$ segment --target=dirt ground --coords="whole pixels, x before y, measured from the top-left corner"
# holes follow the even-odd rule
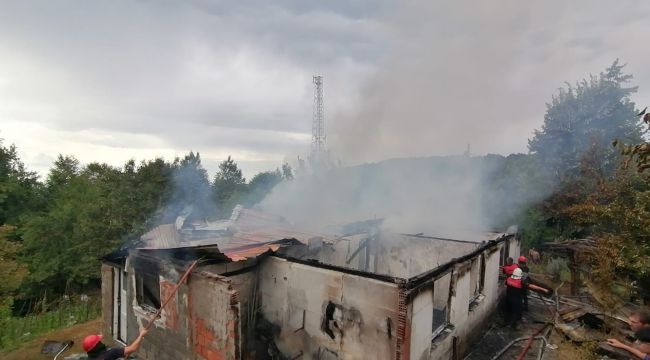
[[[528,360],[537,359],[541,348],[543,352],[541,359],[546,360],[562,360],[566,359],[585,360],[600,359],[594,352],[597,342],[584,343],[580,345],[567,340],[564,335],[555,330],[547,332],[550,328],[548,324],[552,323],[553,315],[548,306],[543,303],[534,296],[529,296],[529,310],[523,314],[523,318],[516,330],[505,326],[501,312],[497,312],[493,318],[492,325],[482,337],[480,341],[472,345],[472,351],[466,356],[464,360],[483,360],[491,358],[512,341],[519,338],[527,338],[544,328],[544,330],[540,335],[548,334],[547,338],[549,346],[543,345],[541,340],[532,341],[530,348],[523,359]],[[527,340],[522,340],[512,345],[499,359],[504,360],[517,359],[527,344]]]
[[[44,355],[40,353],[44,341],[49,340],[62,341],[73,340],[74,344],[73,349],[65,351],[63,355],[58,358],[62,359],[66,355],[77,353],[83,353],[81,346],[84,337],[89,334],[96,333],[101,333],[101,318],[97,319],[78,325],[63,329],[56,330],[40,336],[26,343],[20,348],[7,353],[0,352],[0,358],[7,360],[38,360],[53,359],[54,355]]]

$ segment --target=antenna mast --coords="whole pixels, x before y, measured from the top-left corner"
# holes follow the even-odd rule
[[[322,161],[325,150],[326,141],[324,119],[323,88],[323,76],[318,75],[313,77],[313,82],[315,86],[314,91],[313,117],[312,126],[312,134],[311,157],[312,162],[316,163]]]

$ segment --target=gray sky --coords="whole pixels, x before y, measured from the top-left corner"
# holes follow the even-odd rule
[[[618,56],[641,89],[634,99],[641,105],[650,104],[650,48],[643,43],[650,32],[650,1],[507,1],[461,5],[457,2],[321,1],[182,1],[160,1],[3,1],[0,5],[0,139],[18,146],[21,157],[30,169],[44,173],[58,153],[74,155],[83,162],[100,161],[120,166],[128,159],[173,158],[191,150],[199,151],[212,176],[219,161],[231,154],[249,177],[258,171],[270,169],[309,151],[312,97],[311,75],[319,73],[325,76],[326,122],[331,152],[345,164],[399,157],[462,153],[469,142],[474,154],[524,152],[528,136],[542,123],[546,100],[564,83],[600,72]]]

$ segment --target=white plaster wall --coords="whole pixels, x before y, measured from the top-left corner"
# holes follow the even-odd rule
[[[360,235],[351,236],[341,239],[337,239],[334,243],[324,246],[323,250],[318,253],[318,260],[324,263],[361,270],[363,266],[362,262],[365,249],[356,254],[354,258],[352,258],[349,264],[346,262],[359,247],[362,241],[368,236],[364,234]]]
[[[395,353],[397,320],[397,299],[398,289],[396,285],[358,276],[296,263],[269,256],[261,265],[259,281],[262,312],[266,319],[280,327],[282,331],[276,339],[277,347],[287,356],[292,357],[303,351],[305,358],[317,358],[325,352],[337,353],[339,359],[392,359]],[[335,335],[334,339],[321,329],[329,301],[339,306],[334,313],[334,319],[337,323],[336,327],[331,326]]]
[[[470,273],[466,266],[458,266],[465,268],[454,274],[458,274],[452,294],[451,304],[450,321],[457,328],[462,328],[467,326],[468,311],[470,295]]]
[[[481,243],[463,243],[389,233],[381,233],[370,245],[370,258],[368,262],[369,268],[364,270],[365,260],[365,248],[357,253],[350,263],[346,263],[367,237],[366,234],[355,235],[335,240],[332,244],[324,244],[322,248],[317,254],[306,257],[328,264],[403,278],[408,278],[428,271],[446,263],[453,259],[467,254],[477,249]]]
[[[459,265],[456,269],[462,273],[457,277],[454,287],[451,306],[450,322],[454,327],[453,333],[433,341],[428,359],[448,359],[452,354],[452,337],[458,337],[459,352],[464,353],[475,337],[479,335],[481,326],[487,322],[496,309],[499,299],[499,282],[498,277],[500,269],[499,258],[500,245],[492,251],[484,251],[485,259],[485,274],[484,287],[481,293],[484,297],[470,312],[469,308],[470,287],[470,272],[465,270],[469,263]],[[510,251],[518,250],[518,242],[511,239]],[[418,359],[415,354],[411,353],[411,359]]]
[[[375,272],[404,278],[408,278],[428,271],[446,263],[453,259],[467,254],[477,249],[480,245],[479,243],[475,244],[454,242],[393,234],[382,234],[379,249],[379,259],[377,268]]]
[[[465,321],[466,325],[458,328],[458,335],[462,340],[460,344],[461,348],[466,349],[469,344],[472,340],[472,335],[476,336],[476,328],[486,323],[488,317],[492,315],[498,304],[499,288],[498,277],[500,269],[499,266],[499,252],[497,251],[491,253],[485,252],[485,283],[482,293],[483,297],[479,304],[472,308],[472,310],[467,312],[467,318]]]
[[[432,289],[427,289],[416,296],[412,303],[410,357],[412,359],[420,359],[428,355],[430,348],[432,332],[433,304],[433,293]]]

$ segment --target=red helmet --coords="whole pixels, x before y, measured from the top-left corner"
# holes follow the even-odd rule
[[[89,352],[91,350],[102,340],[103,336],[101,335],[89,335],[84,338],[82,346],[85,352]]]
[[[518,262],[525,262],[523,263],[527,262],[527,260],[525,256],[520,256],[519,255]]]

